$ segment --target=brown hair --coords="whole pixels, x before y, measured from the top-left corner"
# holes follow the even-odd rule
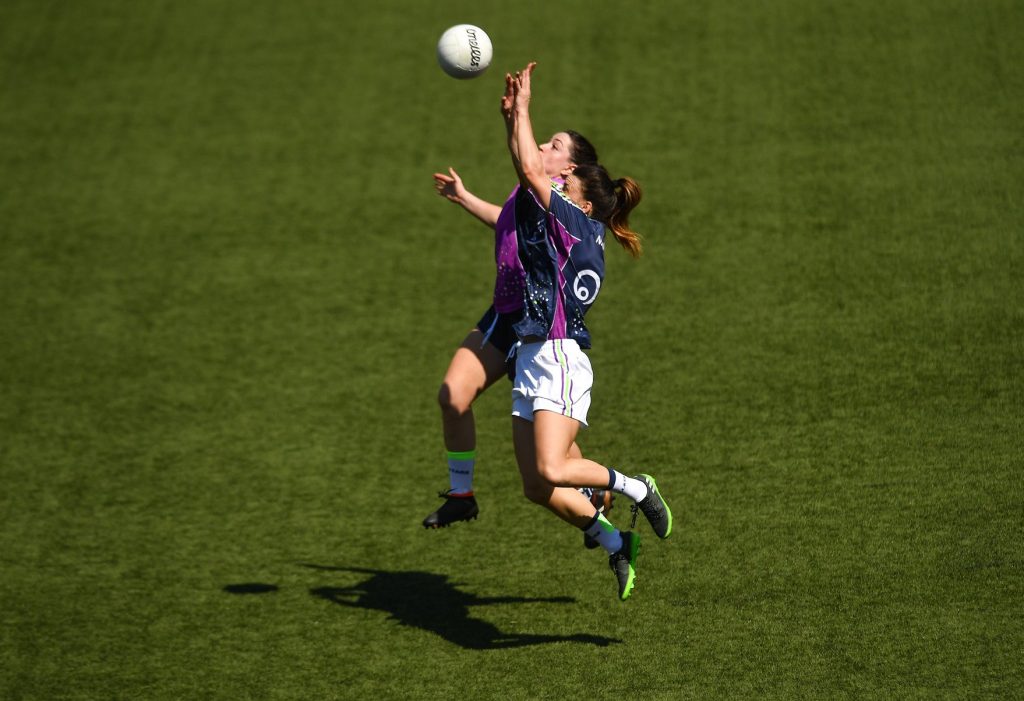
[[[591,217],[605,224],[612,232],[618,242],[635,258],[641,255],[642,247],[639,235],[630,228],[628,218],[631,211],[635,208],[642,198],[641,188],[635,180],[627,177],[612,180],[603,165],[584,163],[576,167],[572,174],[580,181],[584,197],[591,202],[592,208]]]
[[[573,164],[597,164],[599,161],[597,153],[595,148],[590,141],[576,131],[570,130],[565,131],[571,138],[570,153],[570,157]]]

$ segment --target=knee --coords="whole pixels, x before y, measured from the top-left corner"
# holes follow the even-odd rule
[[[567,483],[566,464],[566,460],[557,458],[539,458],[537,462],[537,470],[539,475],[548,483],[555,486],[572,486]]]
[[[443,413],[448,415],[457,416],[461,416],[467,413],[470,409],[473,399],[471,395],[460,391],[458,387],[446,382],[441,385],[438,394],[438,403]]]

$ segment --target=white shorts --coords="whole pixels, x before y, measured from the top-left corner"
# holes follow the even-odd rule
[[[551,411],[577,420],[585,426],[590,403],[593,374],[590,360],[575,341],[568,338],[519,345],[516,358],[516,370],[512,393],[513,404],[512,415],[532,421],[534,412],[544,410]]]

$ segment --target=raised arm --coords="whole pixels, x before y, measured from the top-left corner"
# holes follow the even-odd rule
[[[514,118],[513,114],[514,94],[514,84],[512,75],[506,72],[505,77],[505,91],[501,100],[501,111],[505,124],[510,151],[515,155],[516,151],[512,142],[513,138]]]
[[[513,163],[523,185],[532,189],[545,209],[550,208],[551,194],[551,181],[544,169],[540,151],[535,138],[529,111],[529,105],[531,97],[531,75],[537,63],[531,62],[523,70],[516,73],[515,77],[506,77],[507,84],[511,79],[512,103],[511,114],[510,147]]]

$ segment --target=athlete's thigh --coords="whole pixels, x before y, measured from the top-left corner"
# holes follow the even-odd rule
[[[517,461],[524,478],[540,478],[537,466],[536,427],[534,423],[526,419],[514,415],[513,420],[513,445]],[[566,457],[579,459],[583,456],[577,444],[573,440],[565,451]],[[538,416],[546,412],[538,412],[534,414],[535,421]]]
[[[586,527],[593,519],[596,509],[589,499],[575,488],[555,487],[541,477],[537,468],[535,449],[535,427],[531,422],[520,417],[513,417],[513,443],[525,492],[536,501],[540,501],[550,510],[568,523],[580,528]]]
[[[564,461],[566,457],[574,457],[573,448],[580,424],[577,420],[554,412],[542,410],[534,412],[533,419],[534,447],[536,460],[543,464],[556,464]],[[578,446],[574,451],[579,452]]]
[[[540,475],[537,464],[534,440],[534,428],[531,422],[515,415],[512,419],[513,437],[513,445],[517,463],[525,493],[535,500],[545,502],[549,501],[555,488]]]
[[[529,421],[520,417],[512,416],[513,446],[516,459],[524,483],[532,483],[538,481],[542,481],[537,470],[533,428],[533,424]]]
[[[506,375],[506,356],[494,346],[484,341],[484,334],[478,329],[474,329],[466,337],[453,356],[444,378],[444,382],[454,394],[467,395],[473,399],[498,380]]]

